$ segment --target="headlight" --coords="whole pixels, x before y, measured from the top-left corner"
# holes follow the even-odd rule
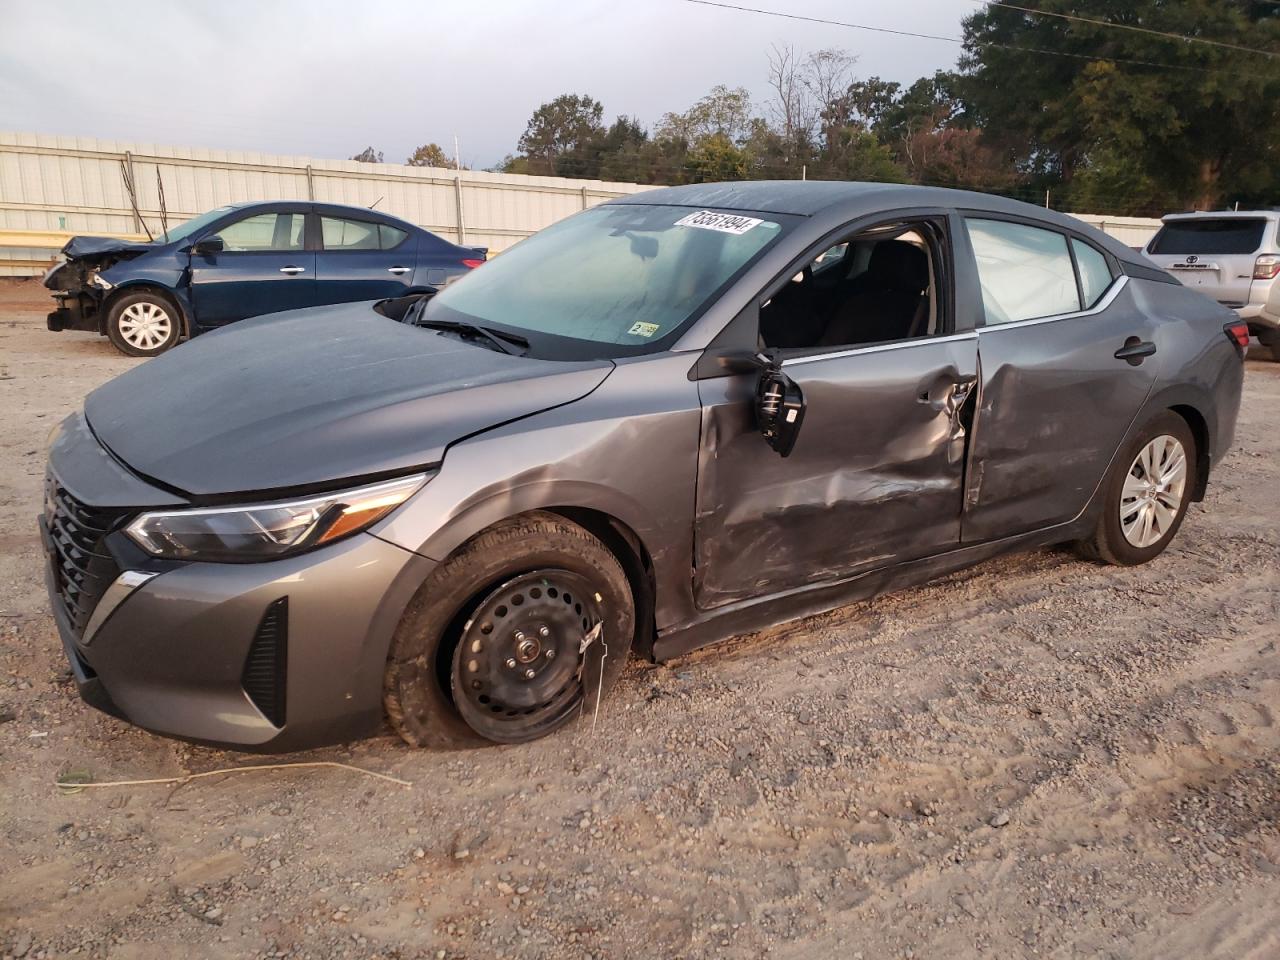
[[[194,509],[144,513],[130,524],[125,532],[149,554],[176,559],[241,562],[272,559],[325,544],[367,528],[409,498],[429,479],[429,473],[412,476],[305,499],[223,508]]]

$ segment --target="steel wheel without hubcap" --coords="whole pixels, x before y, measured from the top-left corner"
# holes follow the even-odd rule
[[[1182,444],[1176,437],[1161,435],[1154,438],[1140,450],[1130,467],[1123,484],[1119,505],[1121,530],[1127,542],[1141,550],[1159,543],[1173,528],[1183,502],[1187,472],[1187,456]]]
[[[169,340],[173,331],[172,321],[168,313],[161,305],[145,301],[140,301],[129,304],[121,311],[117,320],[117,326],[120,338],[131,347],[141,351],[152,351]]]
[[[451,683],[456,708],[470,727],[485,737],[498,742],[519,742],[532,739],[558,725],[580,704],[585,691],[599,684],[607,649],[601,631],[592,631],[602,623],[601,595],[586,577],[562,569],[542,569],[511,579],[485,596],[465,625],[453,659]]]

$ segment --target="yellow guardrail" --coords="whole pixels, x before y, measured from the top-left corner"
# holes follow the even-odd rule
[[[0,229],[0,248],[45,248],[60,249],[72,236],[83,235],[100,236],[132,241],[146,241],[146,236],[141,234],[85,231],[63,231]]]

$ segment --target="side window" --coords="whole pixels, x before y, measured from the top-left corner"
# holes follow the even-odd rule
[[[1109,264],[1105,256],[1094,247],[1080,240],[1073,238],[1071,242],[1079,274],[1085,309],[1089,309],[1096,305],[1110,286],[1114,278]]]
[[[224,226],[217,231],[217,235],[222,239],[225,252],[301,251],[304,247],[304,228],[305,216],[301,213],[266,213],[248,217]]]
[[[983,297],[987,324],[1000,324],[1075,312],[1081,309],[1075,274],[1065,235],[1054,231],[1005,221],[970,219],[966,223],[976,260]]]
[[[322,243],[325,250],[380,250],[379,225],[371,222],[341,219],[321,216]]]
[[[943,251],[940,228],[928,221],[895,223],[850,235],[821,250],[760,307],[760,339],[764,347],[809,351],[905,340],[945,333],[938,280]]]
[[[406,231],[384,224],[379,224],[379,230],[381,241],[381,249],[386,250],[390,250],[398,246],[409,235]]]

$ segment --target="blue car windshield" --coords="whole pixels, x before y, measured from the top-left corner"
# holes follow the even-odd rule
[[[231,206],[224,206],[210,211],[197,217],[173,227],[156,238],[157,243],[165,243],[174,242],[185,239],[200,231],[208,225],[232,212],[235,208]]]
[[[665,205],[616,204],[597,207],[558,222],[514,246],[446,288],[426,303],[422,321],[468,322],[518,332],[532,341],[535,354],[611,357],[646,352],[668,345],[677,333],[710,305],[721,290],[784,234],[792,218],[771,214],[728,213]],[[579,341],[575,349],[539,349],[539,339],[549,346],[553,337]]]

